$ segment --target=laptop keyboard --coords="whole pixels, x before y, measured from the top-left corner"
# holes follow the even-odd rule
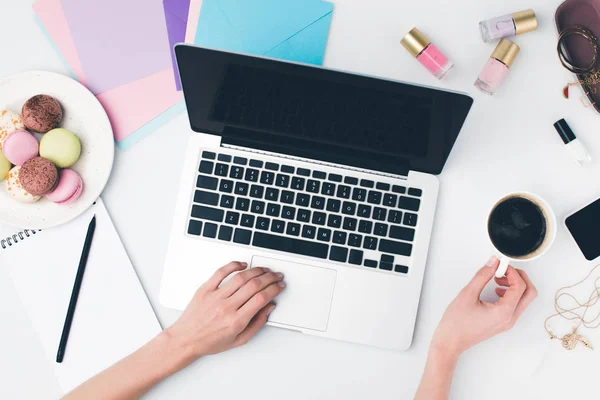
[[[187,234],[194,236],[321,259],[375,271],[388,271],[392,273],[407,274],[410,267],[400,261],[411,257],[422,193],[421,189],[330,173],[260,160],[258,156],[251,159],[226,154],[203,151],[199,167]]]

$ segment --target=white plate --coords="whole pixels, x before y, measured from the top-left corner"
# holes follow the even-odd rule
[[[45,229],[57,226],[70,221],[83,213],[98,199],[108,180],[112,169],[114,157],[114,140],[111,124],[105,111],[94,95],[83,86],[74,80],[65,76],[50,72],[32,71],[11,76],[0,81],[0,109],[6,109],[19,113],[26,100],[37,94],[47,94],[57,99],[63,108],[63,120],[60,126],[74,132],[80,139],[82,146],[81,159],[71,168],[81,175],[84,183],[83,193],[77,201],[69,205],[58,205],[44,198],[33,204],[22,204],[9,197],[5,181],[0,182],[0,223],[10,225],[17,228]],[[35,134],[39,140],[41,135]]]

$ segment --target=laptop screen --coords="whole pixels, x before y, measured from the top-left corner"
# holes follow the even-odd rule
[[[465,95],[317,67],[242,55],[178,44],[176,51],[183,88],[192,129],[198,132],[221,135],[226,143],[397,174],[406,174],[409,169],[436,174],[441,172],[472,104],[472,99]]]

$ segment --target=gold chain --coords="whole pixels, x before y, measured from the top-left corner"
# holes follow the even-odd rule
[[[592,318],[586,319],[586,315],[590,309],[600,302],[600,277],[594,281],[594,288],[587,301],[580,303],[575,296],[564,291],[574,288],[588,280],[600,266],[600,264],[595,266],[585,278],[573,285],[562,287],[555,293],[554,306],[556,313],[547,318],[544,323],[544,327],[550,336],[550,339],[557,339],[561,341],[564,348],[568,350],[572,350],[580,343],[593,350],[591,343],[584,337],[576,332],[582,325],[587,328],[592,329],[597,329],[600,325],[600,312]],[[572,332],[561,337],[556,336],[548,327],[549,320],[558,316],[571,321],[579,321],[573,328]],[[560,306],[560,299],[564,296],[571,298],[578,306],[567,309]]]

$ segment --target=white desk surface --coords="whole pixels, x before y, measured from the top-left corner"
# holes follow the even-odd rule
[[[200,361],[156,387],[148,399],[237,399],[409,399],[414,395],[424,366],[429,341],[446,306],[492,252],[485,235],[485,219],[490,206],[503,194],[517,190],[533,191],[549,201],[561,221],[573,210],[600,196],[600,163],[584,170],[574,163],[551,125],[563,116],[600,161],[600,114],[582,107],[576,98],[563,100],[560,89],[573,77],[560,66],[556,54],[556,34],[553,19],[559,0],[508,0],[501,2],[473,0],[403,2],[392,0],[336,0],[325,66],[467,92],[475,98],[474,107],[443,172],[439,204],[413,347],[408,352],[392,352],[305,336],[274,328],[265,328],[248,346]],[[539,296],[512,331],[473,348],[461,358],[452,387],[451,399],[522,399],[597,398],[598,352],[580,348],[570,354],[548,339],[542,322],[552,311],[555,289],[584,277],[590,268],[562,225],[553,249],[540,260],[524,266],[539,290]],[[190,133],[185,112],[127,152],[117,150],[114,171],[103,197],[163,327],[172,324],[179,314],[159,305],[159,287],[183,152]],[[0,398],[55,399],[60,393],[31,326],[5,273],[0,270]],[[67,69],[35,23],[30,0],[0,0],[2,49],[0,76],[38,68],[67,74]],[[541,19],[538,31],[515,38],[522,49],[503,88],[493,97],[484,96],[472,84],[495,46],[481,42],[477,25],[480,20],[532,7]],[[455,62],[456,67],[444,82],[435,81],[399,44],[399,39],[415,24]],[[600,331],[587,332],[589,339],[600,348]],[[571,327],[562,323],[554,331],[564,333]]]

